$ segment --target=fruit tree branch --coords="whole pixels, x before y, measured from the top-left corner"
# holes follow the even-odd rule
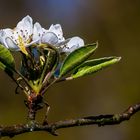
[[[0,126],[0,133],[1,137],[7,136],[12,137],[16,135],[17,135],[29,132],[36,131],[45,131],[50,133],[53,135],[57,135],[56,130],[63,128],[75,127],[76,126],[94,125],[103,126],[108,125],[112,125],[119,124],[122,122],[130,119],[132,115],[133,115],[140,110],[140,103],[139,103],[132,106],[131,106],[126,110],[122,113],[118,114],[104,115],[95,116],[91,116],[75,119],[60,121],[48,124],[45,125],[36,123],[20,124],[9,126]]]

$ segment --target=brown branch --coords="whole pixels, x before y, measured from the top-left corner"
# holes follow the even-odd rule
[[[74,119],[62,121],[60,121],[53,123],[44,125],[35,123],[29,124],[22,124],[10,126],[0,126],[0,133],[1,137],[7,136],[12,137],[16,135],[21,134],[28,132],[37,131],[45,131],[51,133],[53,135],[57,135],[56,132],[56,130],[63,128],[73,127],[77,126],[92,125],[96,124],[96,125],[100,126],[111,125],[120,124],[122,122],[130,119],[132,115],[133,115],[140,110],[140,103],[129,107],[129,108],[122,113],[121,114],[107,115],[92,116],[80,118],[78,119]]]

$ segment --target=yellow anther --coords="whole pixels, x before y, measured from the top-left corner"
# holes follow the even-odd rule
[[[23,40],[21,36],[18,36],[18,45],[21,51],[26,55],[28,55],[28,51],[27,53]]]
[[[32,39],[32,35],[31,34],[26,42],[28,45],[30,43]]]
[[[45,60],[43,56],[40,56],[40,62],[43,67]]]

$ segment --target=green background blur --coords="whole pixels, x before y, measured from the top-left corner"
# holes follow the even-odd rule
[[[140,56],[140,0],[63,0],[0,0],[0,28],[6,28],[8,27],[13,28],[24,16],[29,15],[36,21],[38,21],[44,28],[48,28],[52,24],[60,23],[63,29],[64,35],[67,38],[77,35],[83,38],[87,44],[98,40],[99,44],[99,47],[94,57],[95,58],[114,55],[118,56],[122,56],[121,62],[113,66],[94,75],[89,76],[77,79],[76,80],[57,84],[50,89],[45,97],[51,106],[51,110],[49,116],[49,121],[54,121],[58,120],[74,118],[83,116],[116,113],[122,112],[124,110],[130,105],[137,103],[140,99],[140,75],[139,77],[140,69],[140,62],[139,64]],[[101,127],[93,126],[79,127],[59,130],[60,136],[56,137],[44,132],[36,132],[19,135],[12,138],[15,140],[21,139],[19,140],[29,139],[36,140],[40,139],[55,140],[78,140],[76,139],[86,140],[140,140],[140,134],[139,132],[140,128],[140,113],[137,113],[131,120],[118,125]],[[14,91],[15,85],[4,72],[0,71],[0,124],[12,124],[21,123],[26,121],[27,110],[23,103],[25,96],[21,94],[15,96]],[[42,120],[43,110],[38,113],[38,120]],[[2,140],[10,140],[7,137]]]

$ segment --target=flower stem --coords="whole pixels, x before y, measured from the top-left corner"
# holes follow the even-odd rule
[[[32,87],[28,80],[17,70],[15,70],[18,75],[23,79],[28,86],[32,89]]]

